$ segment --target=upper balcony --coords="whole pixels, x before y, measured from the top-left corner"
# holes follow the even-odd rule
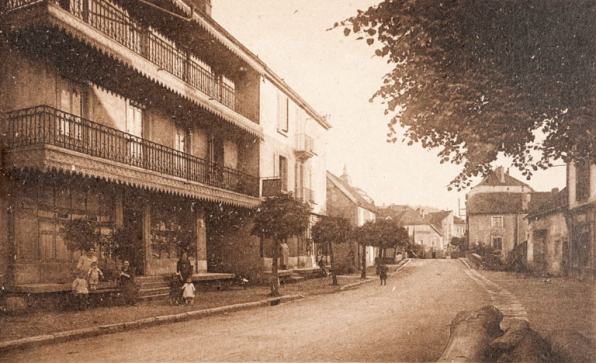
[[[5,163],[7,168],[72,171],[119,182],[196,197],[202,199],[221,201],[244,206],[256,206],[259,202],[259,178],[191,155],[47,106],[32,107],[7,113]]]
[[[91,46],[109,54],[143,74],[148,78],[168,88],[177,93],[193,100],[203,107],[254,134],[261,135],[262,131],[258,125],[259,121],[258,99],[249,90],[244,89],[224,74],[214,72],[198,55],[165,36],[152,27],[142,23],[131,17],[127,11],[106,0],[5,0],[6,23],[9,29],[20,30],[24,28],[41,26],[55,27]]]
[[[317,154],[315,149],[314,140],[310,136],[303,134],[297,134],[296,137],[295,152],[298,158],[305,160]]]

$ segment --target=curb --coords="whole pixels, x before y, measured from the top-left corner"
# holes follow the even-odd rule
[[[339,291],[344,291],[350,288],[356,287],[373,281],[377,281],[377,279],[367,279],[365,280],[345,285],[341,287],[340,287]],[[392,276],[396,274],[411,262],[411,259],[401,260],[406,262],[401,263],[397,269],[389,275]]]
[[[259,301],[193,311],[174,315],[167,315],[147,318],[129,322],[106,325],[67,331],[44,335],[30,337],[9,341],[0,342],[0,352],[3,353],[12,350],[36,347],[43,345],[63,342],[126,331],[177,322],[199,319],[215,315],[217,315],[260,307],[273,306],[292,301],[304,298],[304,296],[298,294],[276,297],[274,297]]]

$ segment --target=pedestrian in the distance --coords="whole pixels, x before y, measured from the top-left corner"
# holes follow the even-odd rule
[[[186,282],[182,287],[182,297],[184,301],[185,305],[186,304],[194,305],[194,299],[196,290],[191,278],[187,278]]]
[[[380,272],[379,274],[381,283],[379,284],[383,285],[387,285],[386,284],[388,273],[388,268],[385,264],[381,264],[383,265],[380,265]]]

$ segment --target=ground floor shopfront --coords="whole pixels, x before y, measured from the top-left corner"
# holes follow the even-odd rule
[[[99,261],[99,267],[110,275],[116,274],[124,258],[129,260],[139,276],[154,276],[176,272],[176,264],[182,252],[187,250],[195,272],[235,272],[231,271],[218,271],[221,267],[234,265],[233,256],[225,255],[225,247],[210,245],[216,243],[226,244],[232,240],[237,249],[250,245],[252,238],[248,232],[250,224],[248,219],[237,220],[234,228],[217,228],[215,220],[220,219],[222,203],[191,198],[164,192],[159,192],[85,176],[59,172],[14,171],[2,178],[1,200],[3,213],[0,219],[2,224],[0,241],[1,275],[4,286],[43,284],[65,284],[71,282],[81,252],[69,250],[63,239],[64,228],[68,221],[75,219],[84,219],[94,226],[96,233],[107,239],[119,230],[124,231],[130,246],[124,254],[109,244],[98,244],[95,253]],[[251,208],[232,207],[239,211],[247,211]],[[219,235],[208,238],[208,230]],[[215,259],[226,263],[214,264]]]

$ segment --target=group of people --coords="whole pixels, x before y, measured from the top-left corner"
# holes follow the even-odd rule
[[[177,263],[177,271],[172,276],[170,284],[170,305],[176,305],[183,303],[193,305],[196,292],[196,289],[192,280],[193,267],[188,258],[188,253],[183,253],[181,258]]]
[[[83,310],[89,308],[89,292],[97,290],[97,287],[100,280],[105,278],[103,273],[98,266],[98,260],[94,248],[89,248],[79,259],[76,269],[76,277],[72,284],[72,289],[75,299],[77,308]],[[128,261],[124,261],[118,279],[119,283],[125,303],[129,305],[136,305],[137,293],[137,287],[134,281],[134,273]]]
[[[103,272],[98,267],[98,262],[97,258],[94,254],[96,249],[90,247],[85,253],[81,255],[76,268],[76,277],[72,284],[72,289],[79,309],[86,309],[89,303],[88,298],[89,291],[96,290],[99,282],[100,277],[104,278]]]

